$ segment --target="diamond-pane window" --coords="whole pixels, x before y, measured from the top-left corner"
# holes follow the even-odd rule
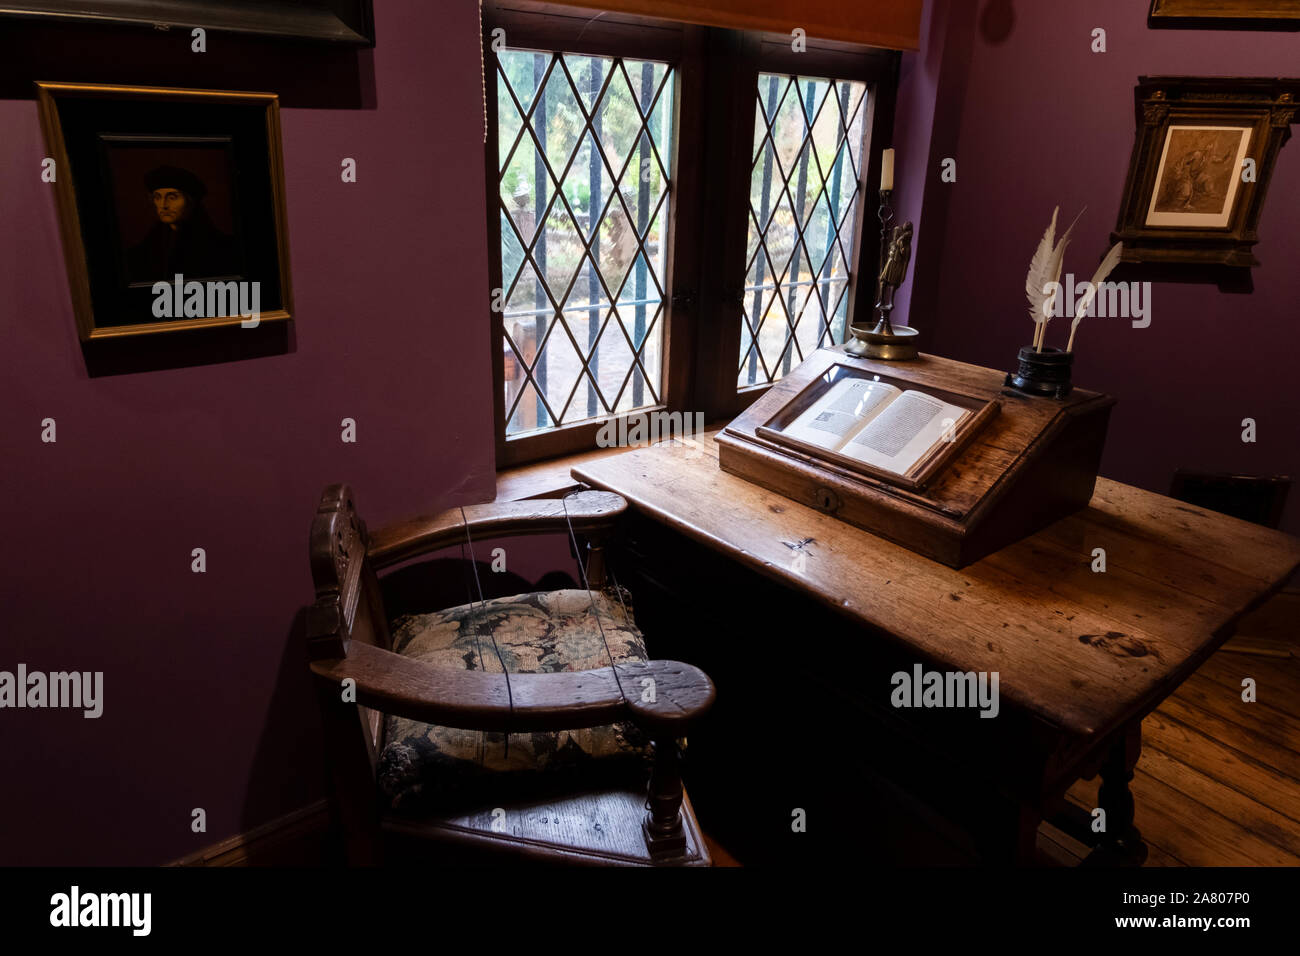
[[[660,62],[503,49],[498,54],[497,118],[504,322],[506,435],[511,436],[661,404],[664,312],[674,80],[672,67]]]
[[[749,230],[738,387],[765,385],[783,376],[819,346],[841,342],[845,332],[855,227],[854,212],[858,204],[866,90],[865,83],[759,73],[750,187]]]

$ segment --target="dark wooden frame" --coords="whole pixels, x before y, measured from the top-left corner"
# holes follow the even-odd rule
[[[205,105],[235,105],[263,111],[267,150],[267,171],[275,241],[281,307],[260,312],[260,324],[290,320],[294,312],[278,95],[270,93],[119,86],[99,84],[37,82],[37,98],[45,141],[58,171],[54,190],[73,309],[81,342],[191,330],[236,327],[243,321],[238,314],[233,315],[150,321],[120,325],[98,325],[74,177],[57,100],[61,97],[189,103],[200,108]]]
[[[546,4],[505,2],[485,4],[483,26],[488,123],[485,151],[485,176],[490,288],[502,288],[498,142],[496,125],[497,77],[491,50],[493,30],[504,29],[507,47],[516,49],[561,50],[568,53],[662,60],[683,71],[688,66],[688,34],[699,29],[637,17],[613,15],[593,19],[577,10]],[[498,468],[595,447],[597,434],[608,418],[559,426],[516,438],[507,438],[504,386],[504,313],[492,310],[489,326],[493,372],[493,395]],[[679,331],[678,314],[687,298],[679,292],[677,236],[680,230],[674,225],[670,238],[664,280],[667,305],[659,320],[664,327],[662,403],[638,412],[642,414],[684,408],[681,386],[688,342]],[[689,189],[679,182],[682,151],[674,146],[672,157],[666,157],[670,182],[678,184],[668,195],[668,220],[675,223]],[[675,130],[692,121],[684,106],[686,85],[693,80],[679,74],[679,94],[674,98]]]
[[[495,126],[496,78],[491,59],[492,31],[503,28],[507,47],[667,61],[677,70],[674,149],[669,162],[669,243],[665,287],[662,404],[635,413],[702,411],[708,421],[733,415],[771,387],[764,384],[738,392],[734,375],[714,374],[718,368],[731,368],[739,351],[750,166],[753,142],[753,94],[759,71],[775,71],[862,81],[867,84],[864,162],[857,216],[861,224],[852,251],[847,329],[857,309],[870,309],[875,282],[857,283],[860,262],[877,262],[879,232],[863,220],[870,185],[879,181],[880,155],[892,127],[899,54],[837,42],[808,39],[806,52],[792,52],[789,37],[730,31],[613,13],[595,18],[574,8],[525,0],[489,0],[484,7],[483,35],[489,115],[485,160],[490,289],[501,288],[498,145]],[[593,448],[608,417],[556,427],[518,437],[505,437],[503,314],[491,311],[490,326],[497,467],[515,465]]]
[[[826,463],[831,469],[855,476],[871,478],[913,491],[920,491],[940,472],[953,461],[1000,410],[1001,401],[934,386],[920,386],[908,380],[882,374],[872,374],[849,365],[836,364],[810,383],[766,422],[754,428],[756,435]],[[843,370],[847,375],[836,376],[837,382],[845,377],[870,378],[906,391],[918,391],[968,411],[957,423],[951,441],[941,442],[925,454],[906,472],[900,475],[785,435],[784,429],[824,394],[832,384],[830,379],[835,370]]]
[[[1153,27],[1184,27],[1200,29],[1300,29],[1300,0],[1256,0],[1248,5],[1238,0],[1152,0],[1149,15],[1149,24]]]
[[[255,5],[239,4],[226,9],[209,0],[56,0],[0,0],[0,16],[51,21],[140,26],[144,28],[190,30],[197,27],[207,29],[311,41],[322,41],[345,46],[374,47],[375,39],[372,0],[312,0],[293,2],[282,0],[263,0]]]
[[[1289,137],[1300,97],[1300,80],[1265,78],[1141,77],[1135,91],[1136,136],[1116,227],[1110,241],[1124,243],[1123,262],[1191,264],[1243,268],[1259,265],[1251,249],[1258,240],[1257,228],[1267,188],[1280,150]],[[1246,155],[1256,161],[1255,181],[1239,183],[1226,227],[1147,226],[1146,219],[1168,130],[1171,124],[1240,126],[1252,129]]]
[[[687,663],[658,660],[578,672],[507,674],[442,669],[393,652],[379,573],[466,541],[535,534],[570,534],[586,558],[583,577],[594,589],[604,586],[605,540],[627,508],[621,496],[597,491],[578,492],[565,498],[469,506],[397,522],[371,534],[356,512],[352,490],[346,483],[326,487],[311,527],[309,554],[316,599],[306,612],[307,651],[322,713],[333,790],[331,799],[351,864],[382,861],[386,834],[532,857],[549,857],[538,841],[465,826],[463,818],[392,816],[381,808],[375,777],[385,713],[450,727],[511,733],[578,729],[622,721],[633,721],[655,744],[643,825],[644,853],[620,862],[709,865],[710,859],[680,782],[678,741],[710,710],[716,694],[708,675]],[[622,685],[639,688],[647,675],[655,682],[655,699],[623,694]],[[355,681],[353,701],[344,701],[340,689],[348,679]],[[575,853],[551,846],[549,856],[574,861]]]

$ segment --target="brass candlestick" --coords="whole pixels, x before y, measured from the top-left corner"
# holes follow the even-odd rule
[[[894,211],[891,204],[892,189],[881,189],[879,193],[880,203],[878,207],[878,218],[881,224],[881,233],[878,258],[878,281],[883,272],[889,247],[890,233],[890,226],[894,217]]]
[[[910,221],[893,228],[891,239],[889,225],[893,218],[893,211],[889,204],[891,190],[880,190],[881,203],[878,212],[882,227],[881,252],[882,263],[879,274],[877,300],[874,307],[879,319],[873,328],[854,324],[850,330],[854,339],[845,348],[851,354],[892,361],[912,360],[917,358],[916,340],[917,330],[907,326],[892,326],[890,319],[897,287],[902,283],[910,257],[913,226]]]

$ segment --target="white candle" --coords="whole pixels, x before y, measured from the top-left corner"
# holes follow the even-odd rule
[[[891,148],[886,148],[882,154],[882,164],[880,185],[880,189],[886,191],[893,190],[895,149]]]

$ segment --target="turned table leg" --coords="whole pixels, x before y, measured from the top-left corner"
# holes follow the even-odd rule
[[[1147,858],[1148,850],[1134,822],[1135,802],[1129,786],[1141,752],[1141,722],[1137,721],[1124,731],[1106,755],[1100,770],[1099,805],[1105,812],[1106,829],[1097,848],[1088,858],[1089,865],[1139,865]]]

